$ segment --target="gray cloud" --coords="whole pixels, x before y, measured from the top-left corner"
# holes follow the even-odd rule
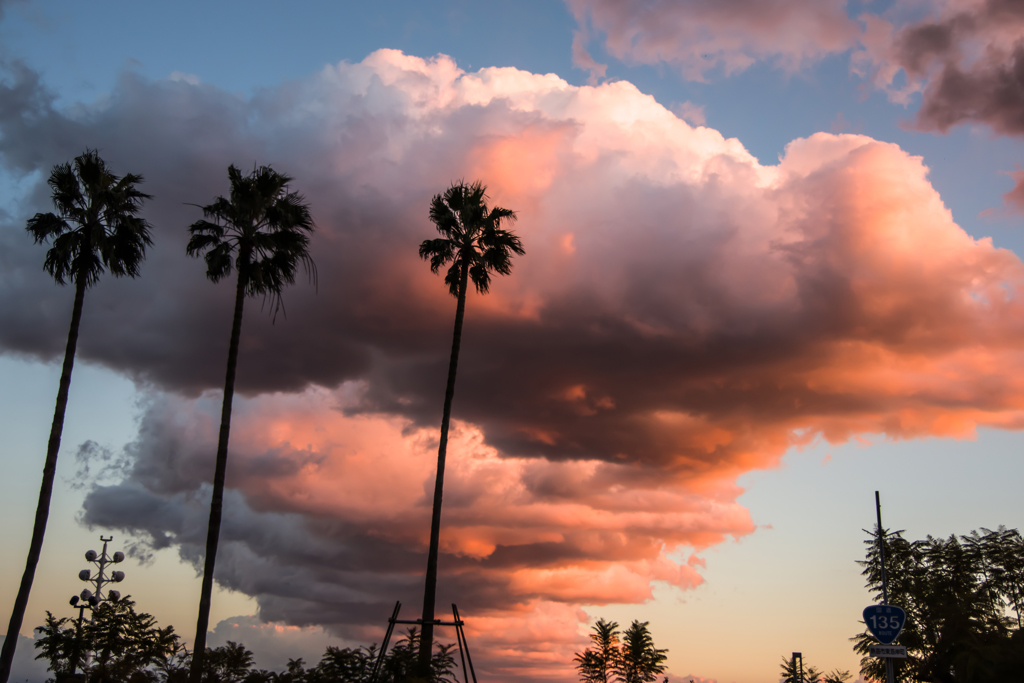
[[[564,667],[578,638],[575,605],[645,601],[655,580],[686,588],[700,581],[696,570],[668,557],[753,530],[733,482],[740,472],[773,465],[791,445],[869,432],[898,437],[968,435],[977,425],[1024,426],[1016,374],[1020,362],[1022,265],[1014,254],[972,239],[953,223],[918,158],[867,137],[820,134],[791,143],[778,166],[763,167],[735,140],[690,126],[624,81],[577,89],[556,78],[500,68],[463,75],[448,58],[425,60],[383,51],[246,99],[205,84],[124,76],[108,100],[59,112],[33,73],[15,68],[6,81],[13,103],[0,116],[0,157],[10,173],[41,173],[92,146],[118,171],[145,174],[156,241],[138,281],[105,280],[87,295],[79,355],[133,377],[156,398],[144,408],[138,436],[124,451],[130,466],[122,479],[101,481],[86,500],[86,522],[136,533],[139,553],[171,545],[196,565],[205,533],[207,492],[233,289],[205,281],[202,262],[184,256],[185,227],[199,215],[191,205],[225,192],[227,164],[274,163],[310,200],[318,226],[311,249],[320,272],[319,291],[303,282],[285,292],[288,317],[275,323],[251,301],[243,331],[238,386],[249,399],[237,402],[219,582],[258,598],[262,619],[319,625],[352,638],[385,619],[394,600],[417,604],[436,434],[455,304],[415,252],[432,231],[425,212],[431,195],[459,178],[484,180],[497,204],[518,210],[526,254],[488,296],[470,296],[454,415],[462,421],[447,480],[442,590],[491,625],[481,637],[519,654],[546,637]],[[43,251],[23,233],[25,219],[48,204],[43,178],[0,228],[0,350],[50,359],[62,350],[72,296],[42,274]],[[519,633],[526,611],[553,624],[529,637]]]
[[[796,70],[832,54],[844,52],[855,45],[862,28],[846,14],[846,0],[726,0],[711,2],[688,0],[677,1],[565,0],[582,28],[588,27],[603,37],[607,51],[612,55],[627,62],[652,64],[664,62],[678,66],[685,78],[703,81],[709,72],[720,68],[728,75],[743,71],[756,61],[767,60],[787,70]],[[596,65],[583,47],[584,30],[573,40],[574,62],[582,68],[593,69]]]
[[[881,12],[866,4],[855,21],[848,16],[855,3],[839,0],[732,0],[714,3],[686,1],[673,2],[566,0],[580,26],[573,39],[574,63],[601,75],[605,67],[596,63],[586,48],[588,38],[601,38],[609,55],[629,63],[676,65],[687,80],[703,80],[720,69],[728,76],[742,71],[761,60],[791,71],[809,67],[831,55],[852,51],[852,68],[905,105],[919,92],[922,101],[911,126],[919,130],[944,133],[956,125],[974,123],[987,126],[1000,135],[1024,136],[1024,6],[1016,0],[981,0],[974,2],[899,0]]]
[[[1024,6],[1012,0],[986,0],[970,10],[948,12],[938,18],[908,25],[900,29],[894,40],[895,61],[907,72],[910,79],[925,82],[921,105],[917,113],[915,127],[921,130],[946,132],[953,126],[966,123],[976,123],[988,126],[998,134],[1024,136],[1024,37]]]

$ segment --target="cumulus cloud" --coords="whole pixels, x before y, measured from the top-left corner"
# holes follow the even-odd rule
[[[734,482],[738,473],[774,465],[787,449],[823,437],[836,443],[866,432],[898,438],[971,435],[977,425],[1018,428],[1024,424],[1021,288],[1024,268],[1015,255],[964,233],[929,183],[923,160],[868,136],[819,134],[790,143],[776,166],[763,166],[736,140],[685,122],[625,81],[586,87],[510,68],[464,73],[446,56],[427,60],[385,50],[247,98],[189,79],[149,81],[128,73],[105,101],[59,112],[32,72],[11,72],[0,109],[0,157],[9,172],[44,176],[49,167],[95,145],[116,171],[144,173],[156,241],[138,281],[106,280],[88,293],[79,345],[81,357],[124,372],[152,389],[123,479],[99,484],[86,502],[86,521],[135,532],[144,548],[175,546],[186,560],[197,564],[205,532],[207,496],[233,289],[205,281],[202,262],[184,257],[185,231],[200,204],[226,191],[226,166],[274,162],[310,200],[318,227],[311,246],[320,271],[319,291],[303,282],[285,292],[288,319],[272,320],[250,301],[243,331],[236,409],[219,581],[258,598],[261,618],[296,626],[320,624],[350,638],[378,636],[396,598],[416,612],[428,523],[428,503],[454,303],[415,251],[432,230],[425,213],[431,196],[459,178],[486,182],[494,204],[516,209],[526,254],[486,297],[469,297],[455,408],[458,430],[449,452],[439,598],[462,606],[490,672],[502,680],[559,676],[586,635],[578,605],[644,601],[657,581],[684,588],[699,584],[699,550],[753,530]],[[41,272],[42,251],[23,234],[24,219],[48,203],[41,180],[0,232],[0,349],[49,359],[61,351],[72,300]]]

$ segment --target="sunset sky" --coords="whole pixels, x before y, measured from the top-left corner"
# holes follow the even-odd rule
[[[27,549],[74,292],[42,272],[44,254],[23,229],[29,216],[49,209],[50,168],[94,147],[117,173],[142,173],[155,240],[137,280],[104,279],[87,297],[47,537],[12,680],[45,680],[28,640],[47,610],[69,617],[84,554],[103,532],[130,555],[121,592],[192,641],[234,287],[207,281],[203,262],[185,256],[186,228],[227,185],[227,165],[273,164],[308,198],[317,227],[311,246],[320,282],[299,281],[285,292],[286,315],[275,320],[250,299],[244,321],[210,646],[241,640],[263,668],[283,668],[289,657],[316,663],[326,646],[378,643],[396,599],[407,619],[418,616],[454,300],[416,252],[434,232],[426,214],[430,197],[461,179],[486,183],[491,204],[516,210],[525,253],[485,296],[469,295],[445,488],[438,605],[459,604],[482,681],[575,681],[572,660],[597,618],[649,621],[656,645],[667,649],[671,683],[769,683],[793,650],[819,668],[859,670],[850,643],[869,597],[857,564],[880,490],[885,524],[913,538],[1024,524],[1020,493],[1024,461],[1024,5],[1016,0],[562,0],[515,2],[100,3],[0,0],[0,519],[0,612],[7,623]]]

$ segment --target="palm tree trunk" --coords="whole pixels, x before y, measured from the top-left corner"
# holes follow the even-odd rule
[[[42,547],[48,516],[69,391],[86,288],[86,278],[76,278],[75,298],[55,409],[50,434],[30,546],[25,568],[10,620],[0,658],[0,683],[6,683],[9,677],[17,643]]]
[[[214,571],[220,531],[233,395],[245,293],[248,256],[243,254],[239,261],[237,288],[225,383],[209,521],[204,570],[194,646],[189,678],[189,683],[200,683],[206,646],[206,640],[211,604]]]
[[[443,492],[443,483],[451,410],[453,400],[464,316],[468,281],[469,260],[465,260],[462,266],[450,361],[441,426],[431,523],[430,541],[426,574],[421,638],[418,665],[418,675],[423,678],[429,680],[432,649],[440,523]]]

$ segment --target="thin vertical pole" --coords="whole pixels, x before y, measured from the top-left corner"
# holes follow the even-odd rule
[[[375,683],[383,664],[389,643],[400,609],[401,605],[400,601],[396,601],[392,616],[389,620],[389,624],[387,628],[377,660],[371,673],[370,682]]]
[[[456,605],[452,604],[454,614],[456,623],[459,624],[456,628],[461,635],[469,668],[473,683],[477,683],[477,679],[472,661],[471,656],[465,636],[463,628],[461,624],[463,623],[459,615]]]
[[[880,495],[876,489],[875,494],[877,523],[878,525],[878,541],[879,547],[882,579],[883,595],[883,605],[888,604],[887,577],[885,562],[885,552],[884,539],[886,535],[883,531],[880,507]],[[894,668],[892,658],[886,658],[886,671],[887,683],[894,683]]]
[[[888,604],[887,579],[885,556],[884,535],[882,524],[880,506],[880,499],[879,492],[875,490],[876,511],[878,530],[878,540],[880,556],[880,562],[882,578],[883,598],[882,605]]]
[[[459,619],[456,604],[452,604],[454,622],[456,627],[457,640],[462,667],[464,683],[468,683],[468,670],[466,664],[464,648],[464,634],[462,628],[462,623]]]

